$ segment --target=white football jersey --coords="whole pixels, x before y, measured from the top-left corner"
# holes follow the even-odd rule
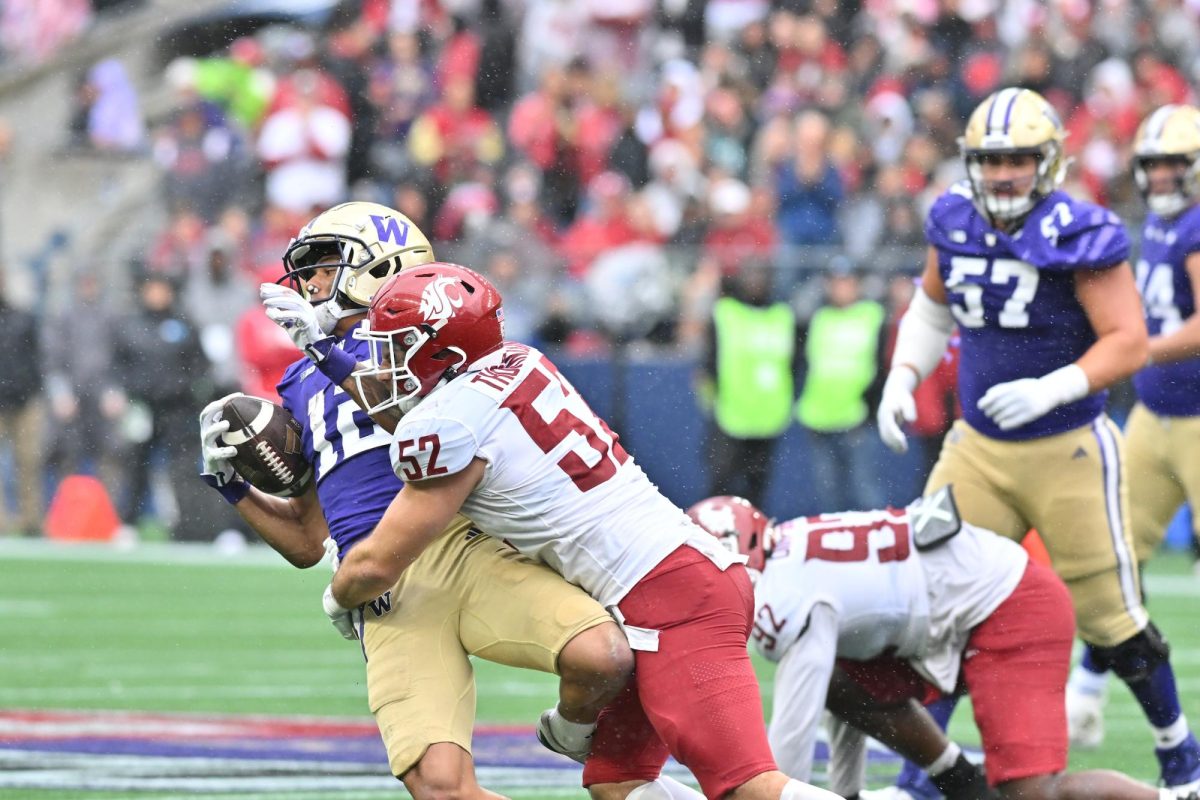
[[[432,392],[402,419],[394,433],[391,451],[393,468],[401,479],[412,482],[462,471],[477,457],[487,462],[483,479],[462,506],[462,512],[488,533],[543,562],[592,595],[605,607],[615,606],[639,580],[680,545],[691,542],[724,567],[740,559],[728,556],[718,543],[661,494],[621,446],[616,436],[542,353],[525,345],[510,342],[472,365],[470,369]]]
[[[1020,545],[989,530],[963,522],[961,531],[945,543],[919,554],[925,578],[930,614],[929,640],[924,656],[912,662],[914,667],[943,692],[952,692],[957,684],[963,653],[972,630],[990,616],[994,610],[1010,596],[1023,577],[1028,561],[1028,554]]]
[[[838,618],[837,656],[865,661],[891,649],[901,658],[922,653],[929,628],[929,609],[924,578],[910,537],[906,510],[882,512],[856,512],[795,519],[777,524],[778,541],[756,586],[756,617],[753,638],[759,651],[769,659],[779,661],[789,646],[803,635],[812,607],[822,603],[834,608]]]
[[[964,524],[958,534],[925,552],[918,552],[913,542],[908,509],[892,509],[884,511],[852,512],[797,519],[778,524],[779,540],[756,587],[755,647],[766,657],[777,662],[804,633],[814,604],[830,605],[838,617],[837,657],[866,661],[885,654],[907,659],[943,692],[955,689],[963,650],[971,631],[1010,595],[1023,575],[1028,556],[1020,546],[993,533]]]

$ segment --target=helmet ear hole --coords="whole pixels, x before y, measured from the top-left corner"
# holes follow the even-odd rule
[[[367,273],[372,277],[379,279],[386,278],[401,268],[400,260],[398,256],[395,260],[386,260],[371,268]]]

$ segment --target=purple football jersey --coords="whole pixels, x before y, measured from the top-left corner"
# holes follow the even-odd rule
[[[1138,288],[1142,296],[1148,330],[1151,336],[1170,334],[1195,313],[1195,299],[1191,280],[1186,268],[1187,257],[1200,249],[1200,206],[1194,206],[1169,221],[1150,213],[1143,227],[1140,259],[1136,264]],[[1200,414],[1200,357],[1172,363],[1151,365],[1135,375],[1133,380],[1138,399],[1154,412],[1166,416],[1191,416]]]
[[[331,535],[337,542],[343,557],[353,543],[369,534],[403,484],[393,473],[389,456],[390,435],[371,420],[342,388],[334,385],[306,358],[301,358],[289,367],[277,388],[285,406],[299,421],[304,431],[303,444],[305,455],[314,466],[317,492]],[[361,362],[369,358],[369,343],[353,338],[353,328],[337,345]]]
[[[1036,378],[1076,361],[1097,339],[1075,292],[1075,270],[1108,268],[1128,260],[1129,241],[1120,219],[1113,212],[1056,191],[1038,203],[1018,231],[1010,236],[991,227],[973,204],[965,181],[941,195],[930,210],[925,227],[927,241],[938,250],[939,271],[962,338],[959,389],[964,417],[978,431],[997,439],[1022,440],[1060,433],[1088,423],[1102,411],[1107,393],[1100,392],[1058,408],[1018,429],[1003,432],[976,404],[991,386],[1016,379]]]

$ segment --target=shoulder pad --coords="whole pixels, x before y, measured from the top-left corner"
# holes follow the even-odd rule
[[[927,551],[944,543],[957,534],[962,529],[962,521],[955,503],[951,485],[946,485],[932,495],[918,499],[908,507],[910,522],[914,545],[918,551]]]
[[[1110,267],[1128,259],[1130,250],[1128,235],[1120,218],[1110,210],[1091,203],[1076,200],[1063,192],[1055,192],[1038,205],[1019,233],[1012,238],[1013,246],[1021,259],[1040,269],[1062,271],[1104,268]]]
[[[1180,246],[1179,252],[1184,256],[1200,250],[1200,205],[1195,205],[1179,216],[1175,226],[1175,233]]]
[[[970,246],[971,233],[973,226],[973,218],[976,214],[969,190],[964,184],[956,184],[937,198],[927,215],[925,223],[925,235],[929,244],[940,249],[957,251]]]
[[[473,431],[459,421],[453,419],[420,417],[410,415],[401,420],[394,433],[390,446],[389,453],[393,469],[397,477],[406,482],[414,482],[445,475],[455,474],[466,468],[477,453],[478,443]]]
[[[286,368],[283,375],[276,385],[276,392],[283,401],[282,405],[294,414],[295,410],[289,407],[289,399],[286,395],[303,379],[305,369],[313,364],[307,357],[301,356]]]

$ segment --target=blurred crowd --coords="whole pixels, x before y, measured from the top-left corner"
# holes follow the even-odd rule
[[[1189,99],[1200,60],[1200,4],[1167,0],[834,2],[830,0],[623,0],[612,4],[577,0],[349,0],[334,6],[320,27],[270,25],[209,55],[174,59],[162,71],[173,109],[166,119],[143,120],[134,86],[119,60],[101,61],[81,79],[70,134],[73,145],[109,152],[149,154],[161,168],[168,222],[139,262],[177,281],[211,288],[214,257],[248,285],[275,276],[282,246],[313,211],[351,197],[399,207],[436,242],[438,255],[491,272],[509,298],[514,336],[586,350],[616,339],[694,345],[695,319],[704,317],[722,278],[749,264],[773,268],[777,295],[789,297],[833,256],[845,255],[869,271],[913,270],[921,261],[923,211],[962,172],[956,141],[968,112],[1005,83],[1034,87],[1058,106],[1069,131],[1073,192],[1122,209],[1131,199],[1127,156],[1134,128],[1149,108]]]
[[[885,301],[890,275],[915,272],[923,261],[923,213],[935,197],[963,174],[956,141],[972,107],[1003,84],[1037,89],[1058,108],[1069,132],[1070,192],[1138,216],[1127,160],[1136,124],[1154,106],[1191,100],[1200,68],[1200,4],[1192,0],[860,0],[344,0],[318,26],[272,24],[208,54],[175,58],[165,65],[159,89],[170,96],[170,113],[149,119],[123,63],[112,58],[93,64],[78,81],[68,139],[74,148],[153,159],[160,170],[166,223],[144,250],[129,255],[139,282],[160,281],[172,291],[170,314],[184,323],[207,369],[192,377],[187,406],[228,387],[266,396],[294,352],[257,304],[256,285],[281,276],[280,258],[290,238],[315,211],[346,199],[373,200],[400,209],[428,234],[440,259],[464,263],[487,273],[504,294],[509,337],[577,354],[604,353],[616,344],[699,352],[714,300],[744,270],[770,270],[772,291],[807,318],[823,303],[819,277],[834,259],[865,274],[864,293]],[[51,397],[63,386],[100,386],[66,368],[50,378]],[[76,281],[76,296],[64,312],[78,319],[92,299],[84,282]],[[6,2],[0,31],[20,9],[50,2]],[[82,0],[54,0],[83,14]]]
[[[41,64],[62,51],[80,38],[94,22],[96,15],[136,5],[143,0],[5,0],[0,6],[0,68],[23,68]]]

